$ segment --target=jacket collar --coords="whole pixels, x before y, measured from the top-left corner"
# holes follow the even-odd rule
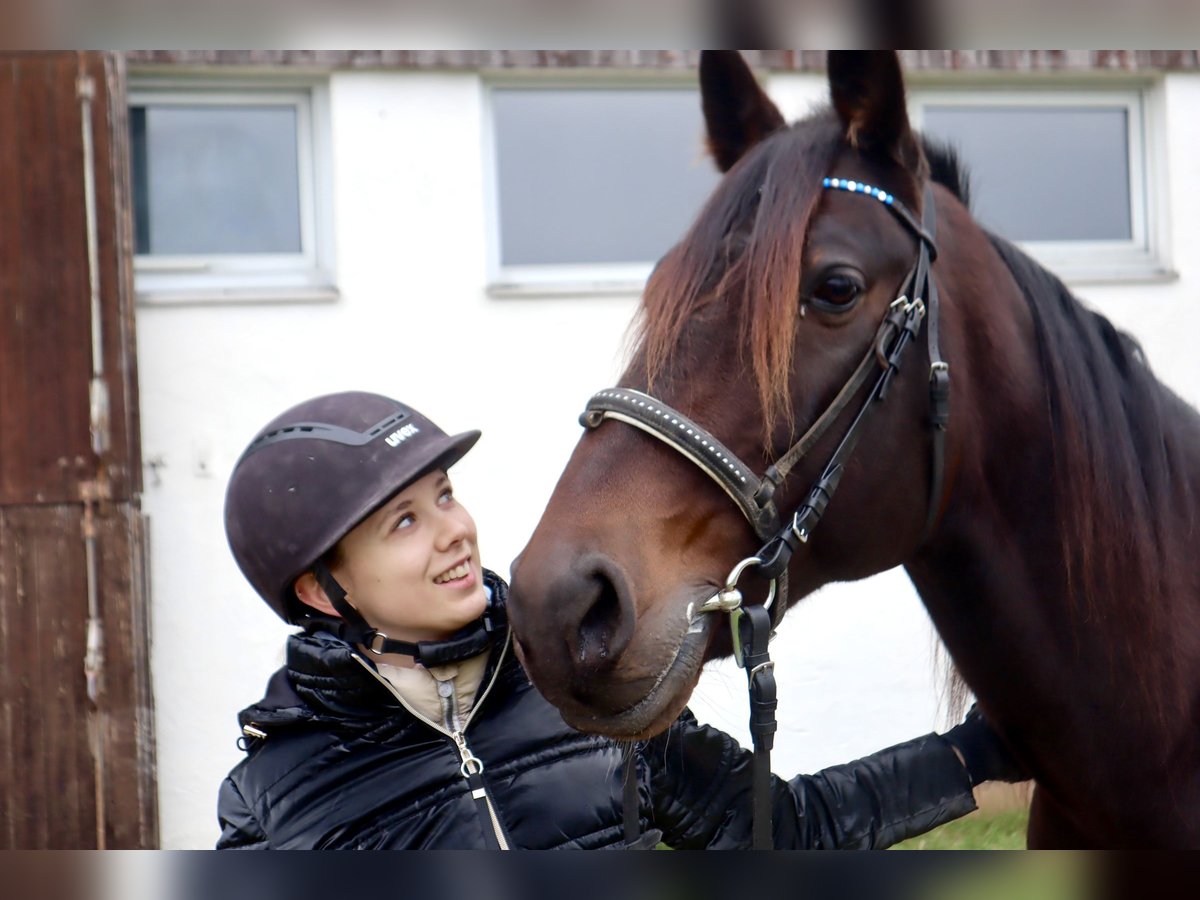
[[[322,627],[317,619],[302,633],[292,635],[287,639],[286,664],[271,677],[264,698],[239,713],[239,723],[270,727],[286,727],[318,719],[356,719],[377,718],[383,708],[393,711],[402,707],[386,687],[363,668],[359,651]],[[492,603],[506,604],[508,586],[494,572],[484,569],[485,584],[492,590]],[[499,654],[495,651],[504,643],[505,631],[500,631],[493,642],[493,653],[484,677],[486,683]]]

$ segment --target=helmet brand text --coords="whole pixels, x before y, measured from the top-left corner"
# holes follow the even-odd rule
[[[414,424],[408,424],[393,432],[385,438],[386,443],[392,447],[396,447],[412,436],[419,432],[419,428]]]

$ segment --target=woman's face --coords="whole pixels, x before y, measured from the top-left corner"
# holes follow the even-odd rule
[[[349,601],[375,629],[392,638],[411,641],[443,639],[483,615],[487,602],[482,577],[475,522],[454,497],[447,473],[437,469],[404,488],[344,537],[338,546],[338,560],[330,570],[347,592]]]

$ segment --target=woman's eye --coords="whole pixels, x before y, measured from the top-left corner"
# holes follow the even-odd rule
[[[401,530],[412,526],[415,522],[415,516],[410,513],[402,516],[398,519],[394,527],[394,530]]]
[[[863,292],[864,287],[858,278],[848,273],[834,273],[823,280],[812,294],[810,299],[817,301],[818,305],[833,309],[845,309],[854,303]]]
[[[439,495],[438,502],[443,505],[452,501],[453,499],[453,491],[451,488],[447,488]]]

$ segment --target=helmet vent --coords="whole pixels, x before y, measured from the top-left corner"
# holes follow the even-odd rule
[[[267,446],[286,440],[295,439],[305,439],[322,440],[352,446],[362,446],[370,442],[399,422],[409,417],[409,411],[405,410],[389,416],[361,433],[344,427],[316,422],[303,422],[282,426],[262,434],[251,443],[238,461],[236,468],[248,457]]]
[[[401,412],[384,420],[375,426],[367,433],[370,438],[376,437],[380,433],[406,418],[408,414],[405,412]]]

